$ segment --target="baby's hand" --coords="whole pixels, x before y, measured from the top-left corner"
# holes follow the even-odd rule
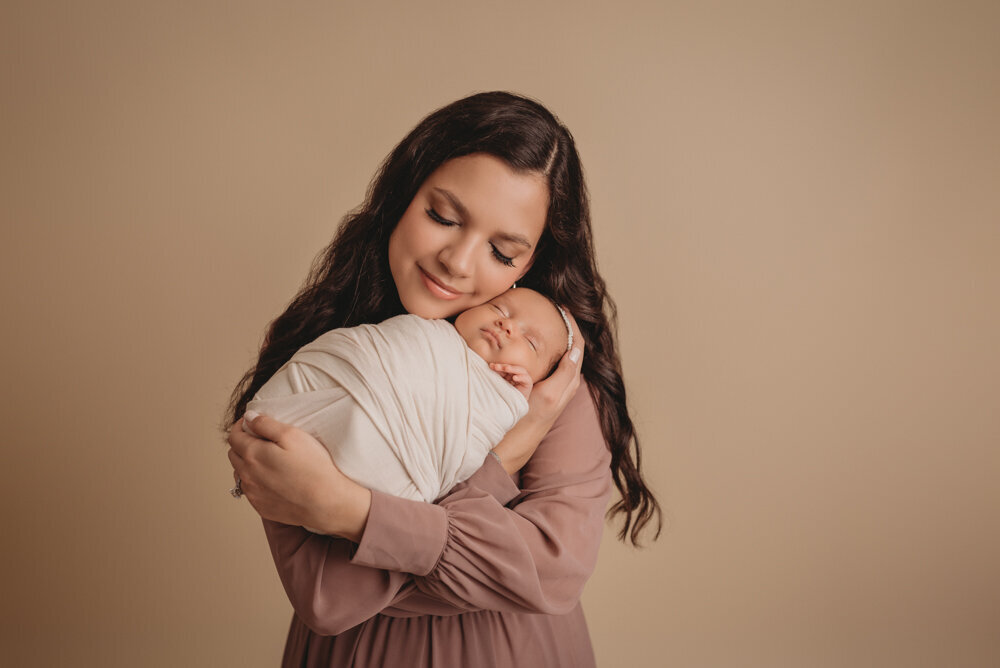
[[[515,365],[499,363],[490,363],[490,368],[498,373],[528,399],[533,386],[533,382],[527,370],[523,367]]]

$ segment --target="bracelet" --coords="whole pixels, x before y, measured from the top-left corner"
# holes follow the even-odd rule
[[[489,452],[490,456],[491,454],[502,467],[502,461],[498,454],[493,450],[491,449]]]

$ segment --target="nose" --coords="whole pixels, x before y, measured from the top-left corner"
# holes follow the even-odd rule
[[[438,260],[450,276],[457,278],[465,278],[471,275],[474,264],[474,240],[464,236],[456,239],[441,249],[438,255]]]
[[[519,328],[511,318],[507,317],[501,317],[496,320],[496,325],[508,338],[512,338],[516,332],[519,332]]]

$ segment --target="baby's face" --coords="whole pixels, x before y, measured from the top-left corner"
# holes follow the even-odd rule
[[[560,313],[549,299],[530,289],[517,288],[509,290],[485,304],[462,312],[455,321],[455,327],[471,349],[490,363],[505,363],[524,367],[534,382],[542,380],[567,349],[567,329]]]

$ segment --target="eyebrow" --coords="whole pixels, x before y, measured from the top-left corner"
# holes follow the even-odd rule
[[[455,194],[443,188],[434,186],[432,189],[447,199],[456,210],[462,218],[466,219],[470,218],[469,211]],[[523,246],[529,249],[533,248],[533,244],[523,235],[506,232],[499,232],[496,236],[503,240]]]

